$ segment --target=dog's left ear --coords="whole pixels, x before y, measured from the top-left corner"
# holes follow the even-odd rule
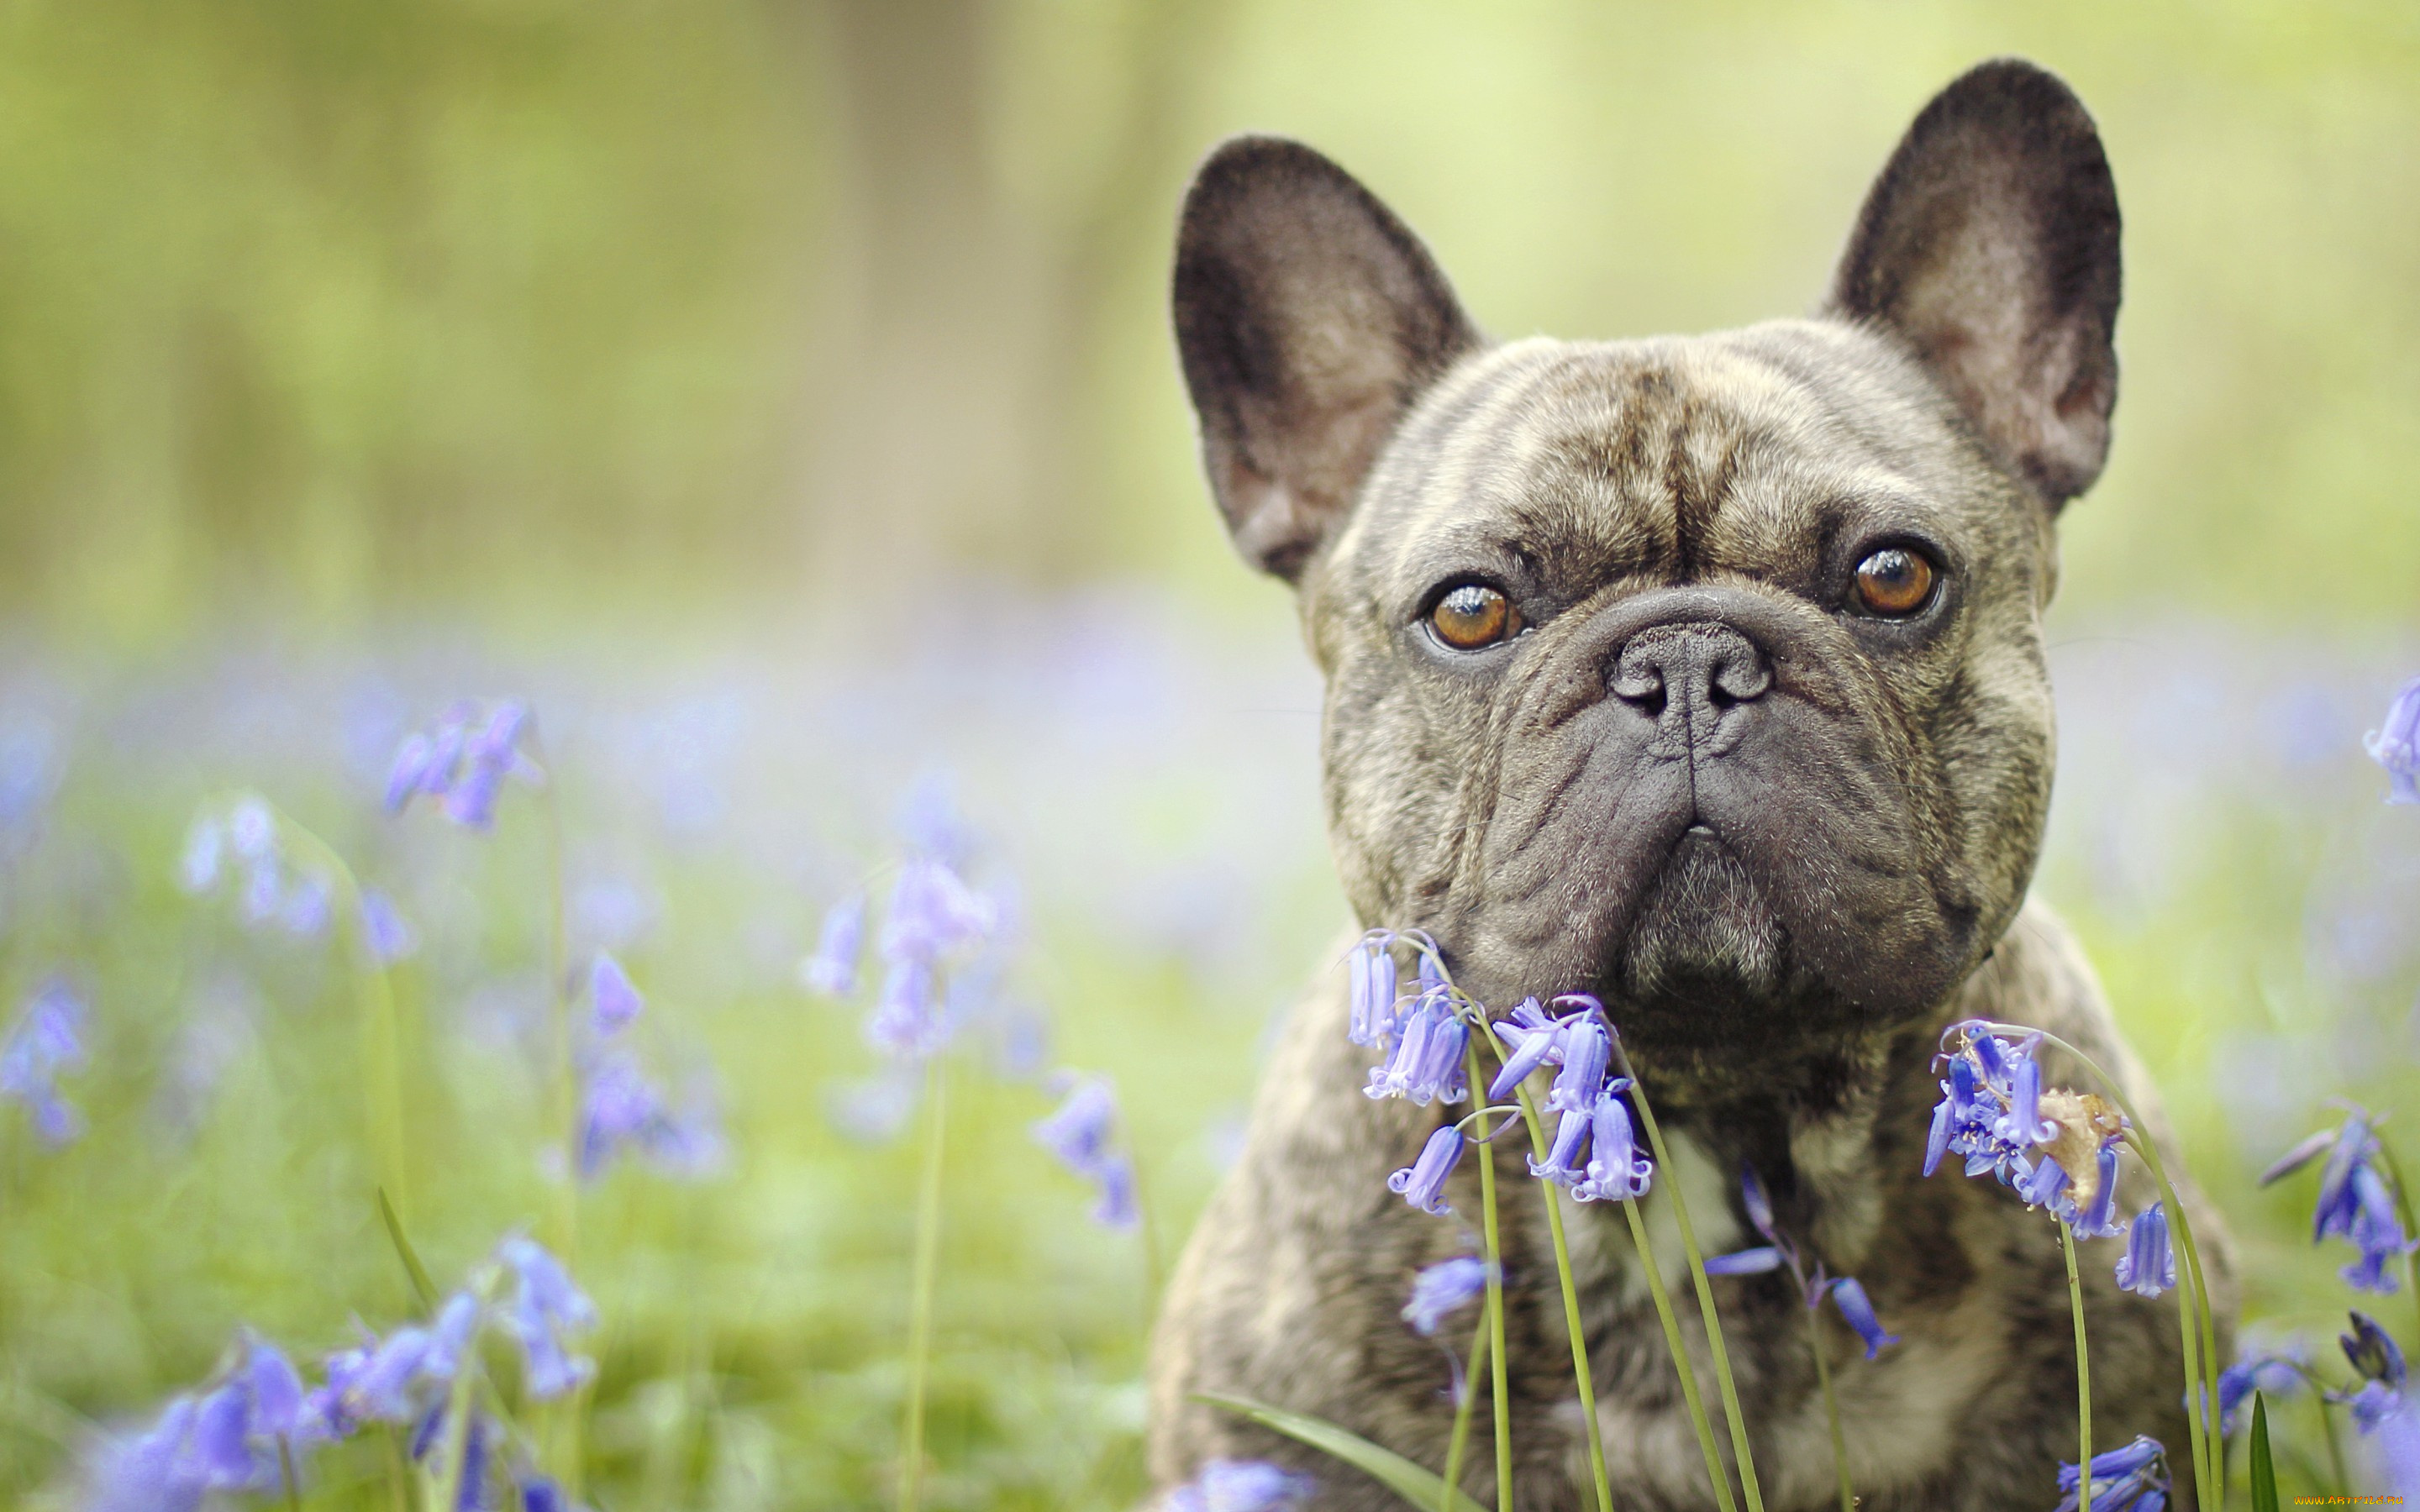
[[[2004,58],[1980,65],[1948,85],[1922,111],[1869,193],[1836,276],[1828,313],[1883,325],[1908,342],[1956,400],[1998,459],[2056,507],[2091,486],[2105,461],[2117,383],[2114,328],[2120,294],[2119,214],[2112,177],[2093,121],[2063,81],[2025,61]]]

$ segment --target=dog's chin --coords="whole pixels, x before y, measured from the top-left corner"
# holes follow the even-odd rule
[[[1626,1039],[1654,1058],[1716,1057],[1736,1066],[1792,1058],[1859,1027],[1860,1015],[1852,1004],[1794,955],[1789,930],[1761,885],[1730,849],[1701,825],[1684,834],[1644,891],[1599,980],[1600,993]]]

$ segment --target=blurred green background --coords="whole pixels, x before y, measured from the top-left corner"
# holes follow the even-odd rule
[[[225,617],[342,628],[434,603],[500,620],[658,605],[674,613],[846,597],[851,618],[912,616],[914,574],[939,563],[1046,583],[1126,573],[1224,600],[1249,597],[1202,507],[1163,318],[1169,224],[1187,166],[1219,135],[1247,128],[1301,134],[1362,176],[1422,231],[1490,330],[1599,336],[1698,329],[1801,311],[1818,292],[1864,185],[1929,93],[1980,56],[2015,51],[2063,72],[2101,120],[2127,214],[2122,398],[2114,464],[2070,532],[2073,612],[2178,606],[2306,622],[2396,617],[2420,580],[2420,19],[2402,5],[1491,5],[919,0],[862,5],[436,0],[422,5],[14,0],[0,10],[0,594],[58,633],[147,644]]]
[[[607,1317],[588,1486],[605,1507],[870,1506],[892,1484],[913,1149],[862,1111],[883,1090],[854,1020],[794,980],[821,909],[887,855],[886,820],[916,771],[948,767],[1021,925],[1008,993],[1051,1020],[1051,1059],[1114,1073],[1170,1250],[1230,1154],[1269,1021],[1342,919],[1318,830],[1315,696],[1280,590],[1235,566],[1201,486],[1163,309],[1171,223],[1189,164],[1232,131],[1296,133],[1356,171],[1425,236],[1489,330],[1597,336],[1701,329],[1805,310],[1871,176],[1931,92],[1982,56],[2019,52],[2064,73],[2101,120],[2127,218],[2121,393],[2110,471],[2066,518],[2067,582],[2052,620],[2063,767],[2041,889],[2077,924],[2244,1249],[2252,1311],[2330,1346],[2342,1255],[2305,1244],[2307,1190],[2254,1191],[2250,1176],[2346,1094],[2420,1113],[2420,816],[2386,809],[2358,740],[2420,658],[2420,10],[2370,6],[939,3],[0,0],[0,1026],[55,966],[91,994],[95,1064],[66,1085],[92,1132],[54,1154],[0,1108],[0,1503],[70,1506],[78,1454],[205,1375],[245,1320],[314,1355],[408,1305],[366,1203],[351,987],[338,959],[174,888],[178,847],[197,807],[234,787],[263,790],[398,899],[425,943],[401,972],[413,1092],[413,1227],[445,1275],[548,1207],[528,1027],[544,1002],[543,826],[518,793],[490,841],[374,812],[394,741],[465,692],[533,698],[566,817],[575,949],[617,949],[647,992],[660,1070],[706,1068],[727,1107],[731,1165],[697,1186],[625,1168],[585,1198],[581,1271]],[[1049,1098],[968,1057],[956,1107],[936,1390],[934,1506],[1124,1506],[1138,1494],[1144,1257],[1024,1135]],[[325,1458],[315,1504],[382,1504],[380,1459]],[[2288,1472],[2325,1480],[2304,1405]]]

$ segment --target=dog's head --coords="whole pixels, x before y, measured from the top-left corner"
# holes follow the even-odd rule
[[[2093,122],[2061,82],[2027,63],[1979,66],[1923,110],[1869,194],[1824,303],[1812,317],[1683,339],[1489,342],[1417,239],[1355,179],[1304,146],[1263,137],[1227,142],[1202,167],[1185,202],[1174,274],[1174,322],[1214,495],[1245,558],[1294,584],[1328,688],[1324,741],[1332,840],[1349,896],[1366,922],[1425,926],[1446,946],[1461,981],[1486,1001],[1591,988],[1632,1038],[1681,1058],[1803,1049],[1814,1040],[1901,1023],[1939,1003],[1989,949],[2017,910],[2036,858],[2051,780],[2053,735],[2039,620],[2055,581],[2055,515],[2101,471],[2115,393],[2119,211]]]

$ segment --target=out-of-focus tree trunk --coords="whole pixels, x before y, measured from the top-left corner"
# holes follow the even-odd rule
[[[1189,149],[1176,139],[1186,115],[1185,63],[1202,29],[1206,5],[1138,0],[1126,28],[1135,77],[1119,119],[1099,123],[1115,146],[1058,224],[1037,224],[1006,201],[995,177],[998,5],[988,0],[835,0],[822,26],[839,163],[821,316],[811,341],[803,489],[814,578],[827,583],[940,566],[1051,579],[1095,565],[1094,535],[1084,516],[1097,501],[1080,455],[1083,396],[1103,301],[1122,256],[1167,254],[1139,228],[1166,225]]]

